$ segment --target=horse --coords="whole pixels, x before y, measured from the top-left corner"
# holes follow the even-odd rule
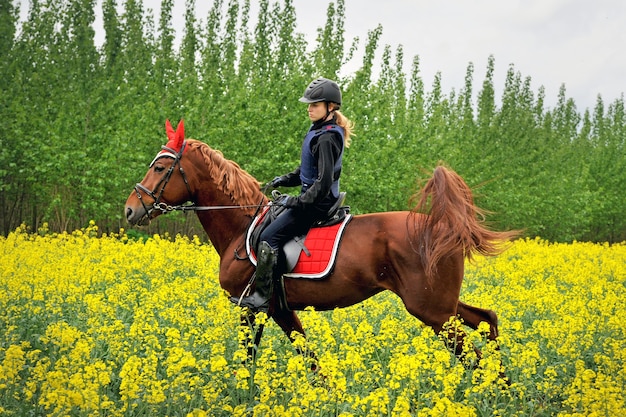
[[[290,340],[294,340],[294,332],[306,335],[296,312],[310,306],[320,311],[352,306],[386,290],[397,294],[408,312],[438,333],[446,347],[461,360],[473,349],[479,362],[481,351],[473,344],[464,349],[464,331],[446,331],[446,324],[451,318],[460,317],[463,324],[475,330],[482,321],[489,324],[488,339],[497,342],[499,321],[494,311],[469,305],[459,300],[464,273],[464,261],[477,255],[496,256],[517,235],[517,231],[495,231],[485,225],[485,212],[474,204],[471,190],[459,174],[439,163],[424,186],[416,192],[411,204],[417,202],[412,210],[373,213],[354,215],[345,228],[334,268],[324,280],[284,279],[284,290],[288,308],[282,306],[274,294],[268,313]],[[184,126],[181,119],[175,131],[168,120],[166,126],[168,142],[155,157],[143,179],[131,192],[125,204],[125,217],[130,225],[145,225],[159,215],[177,210],[195,211],[210,241],[220,257],[219,284],[230,295],[240,296],[246,290],[256,269],[244,252],[246,231],[259,210],[270,203],[259,181],[219,151],[200,141],[184,138]],[[254,325],[254,312],[242,312],[242,324]],[[253,347],[258,348],[263,329],[259,323]]]

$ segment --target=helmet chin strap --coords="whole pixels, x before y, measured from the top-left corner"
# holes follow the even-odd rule
[[[323,117],[317,120],[313,121],[313,123],[324,122],[328,120],[329,116],[337,110],[335,107],[333,110],[329,110],[329,102],[325,102],[326,106],[326,115]]]
[[[330,110],[329,109],[329,102],[325,102],[326,106],[326,114],[324,118],[324,121],[327,121],[330,115],[336,111],[336,109]]]

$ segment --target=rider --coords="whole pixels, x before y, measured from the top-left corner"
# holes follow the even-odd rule
[[[257,261],[255,293],[240,300],[233,298],[234,302],[257,311],[268,311],[274,283],[279,279],[285,268],[284,252],[280,249],[289,239],[306,233],[313,223],[326,217],[330,208],[336,203],[339,197],[339,179],[341,172],[344,147],[349,147],[353,123],[339,111],[342,101],[342,96],[337,82],[324,78],[318,78],[310,83],[299,101],[308,104],[308,115],[312,125],[303,140],[300,165],[291,173],[275,178],[268,184],[274,188],[282,186],[291,187],[301,185],[300,196],[288,196],[281,203],[287,208],[261,233]]]

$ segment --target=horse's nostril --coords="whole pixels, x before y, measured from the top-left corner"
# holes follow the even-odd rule
[[[133,213],[133,212],[132,208],[128,207],[126,210],[126,217],[127,219],[131,218],[131,217]]]

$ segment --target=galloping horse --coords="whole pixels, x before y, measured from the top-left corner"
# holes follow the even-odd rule
[[[448,168],[438,166],[429,180],[415,197],[418,202],[414,210],[355,215],[347,225],[337,254],[336,265],[328,277],[322,280],[284,279],[284,287],[288,308],[282,308],[274,297],[268,314],[290,338],[293,331],[305,334],[295,311],[312,305],[317,311],[351,306],[385,290],[390,290],[400,297],[408,312],[440,334],[447,347],[459,357],[463,357],[463,332],[442,332],[445,323],[452,317],[460,316],[464,324],[476,329],[483,320],[490,325],[489,339],[494,340],[498,337],[497,316],[493,311],[468,305],[459,300],[464,271],[464,259],[478,253],[491,257],[501,252],[503,243],[515,237],[517,232],[499,232],[490,230],[482,224],[483,212],[474,205],[471,191],[460,176]],[[245,254],[244,237],[259,207],[269,203],[257,180],[220,152],[197,140],[185,140],[183,122],[174,130],[168,121],[165,126],[169,140],[152,162],[142,182],[136,185],[126,202],[125,215],[129,224],[146,224],[158,215],[174,210],[195,210],[201,223],[220,258],[219,282],[222,288],[232,295],[240,296],[246,288],[255,269]],[[260,341],[261,329],[257,332],[256,345]],[[481,352],[472,347],[480,359]]]

